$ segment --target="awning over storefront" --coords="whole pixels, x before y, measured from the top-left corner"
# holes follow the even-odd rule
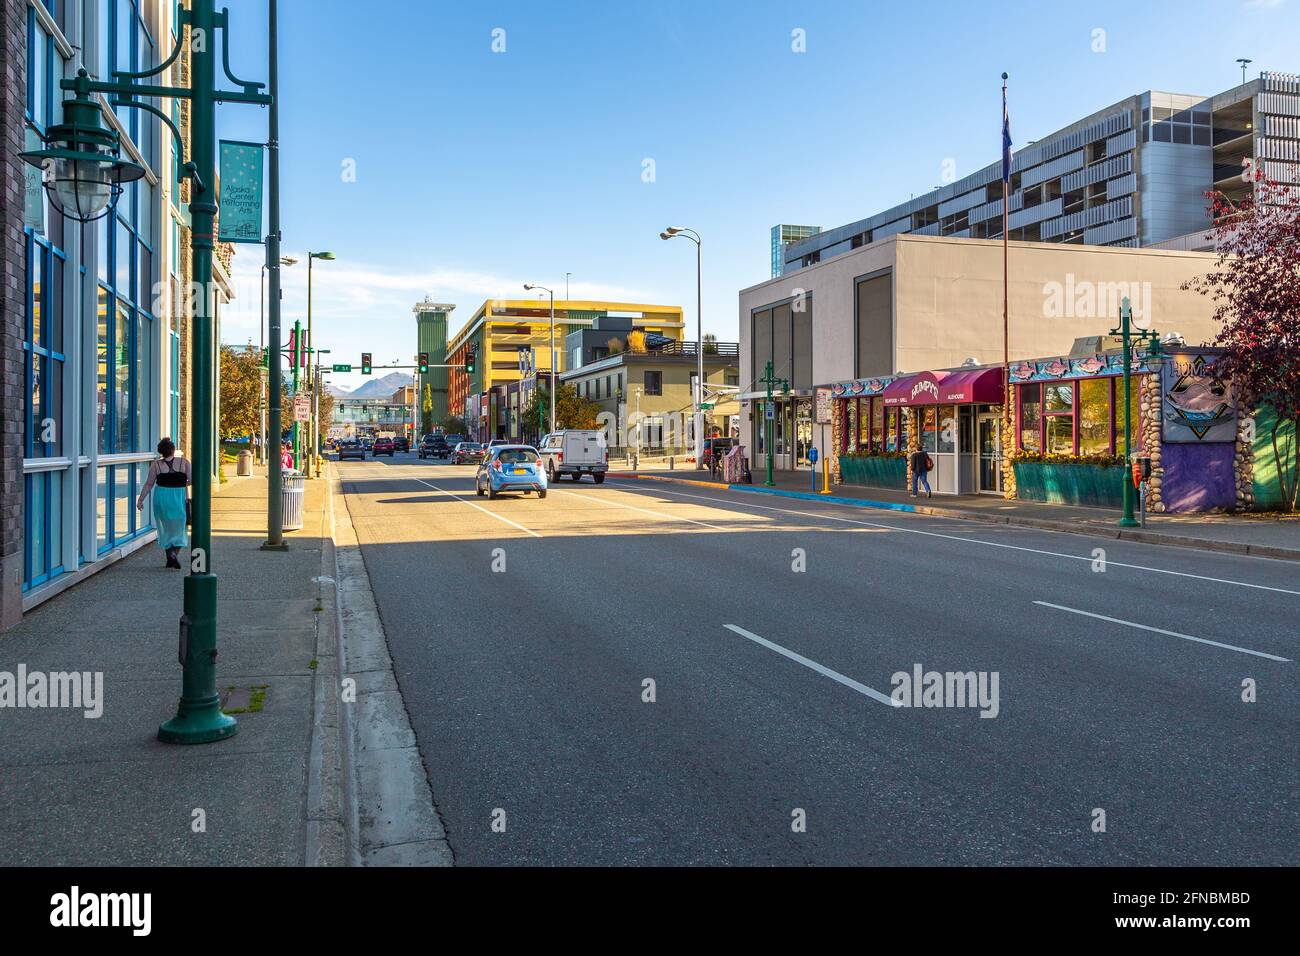
[[[929,371],[902,376],[893,380],[881,393],[884,406],[905,406],[956,403],[980,403],[997,404],[1003,401],[1002,367],[968,369]]]

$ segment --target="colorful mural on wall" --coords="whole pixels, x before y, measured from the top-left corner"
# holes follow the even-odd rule
[[[1210,372],[1216,357],[1206,352],[1167,352],[1161,367],[1163,441],[1167,443],[1193,443],[1234,442],[1237,434],[1237,403],[1230,383],[1217,381]]]
[[[1123,352],[1110,352],[1081,357],[1062,357],[1040,360],[1015,362],[1010,365],[1010,379],[1012,383],[1059,380],[1103,376],[1121,375],[1123,370]],[[1146,362],[1145,352],[1135,349],[1131,357],[1133,375],[1151,371]]]
[[[856,379],[851,381],[834,383],[831,387],[832,395],[838,398],[868,396],[879,394],[893,381],[893,377],[875,377],[877,378]]]

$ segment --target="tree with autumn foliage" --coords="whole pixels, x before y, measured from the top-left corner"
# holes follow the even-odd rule
[[[1277,412],[1270,439],[1285,508],[1294,512],[1300,487],[1300,457],[1296,446],[1300,433],[1300,188],[1272,181],[1258,170],[1250,177],[1254,188],[1246,198],[1235,202],[1219,191],[1208,193],[1214,225],[1211,231],[1218,256],[1212,271],[1184,285],[1215,300],[1215,318],[1222,325],[1214,343],[1226,351],[1215,364],[1216,376],[1231,380],[1246,405],[1268,404]]]

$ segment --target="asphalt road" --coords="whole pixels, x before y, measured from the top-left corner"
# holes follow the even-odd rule
[[[493,501],[473,495],[473,469],[403,457],[338,466],[403,694],[456,860],[461,864],[819,864],[1295,865],[1300,862],[1300,566],[1288,563],[645,481],[559,482],[546,500],[512,494]],[[986,674],[984,706],[895,707],[894,673],[924,671]]]

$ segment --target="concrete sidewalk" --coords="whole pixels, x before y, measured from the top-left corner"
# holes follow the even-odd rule
[[[337,757],[331,744],[329,703],[335,699],[337,630],[332,583],[333,547],[328,535],[328,481],[308,481],[304,531],[286,534],[286,552],[261,551],[266,525],[266,480],[259,476],[229,479],[214,495],[213,567],[219,578],[218,688],[234,688],[225,707],[244,707],[236,737],[213,744],[177,747],[156,741],[157,726],[175,713],[182,680],[177,655],[183,572],[165,570],[160,548],[150,545],[36,609],[0,640],[0,672],[102,671],[103,715],[90,720],[80,709],[0,709],[0,865],[201,865],[252,866],[344,863],[346,851],[337,795],[326,776]]]
[[[1260,514],[1148,515],[1146,528],[1122,529],[1117,526],[1120,511],[1093,507],[1056,505],[1027,501],[1010,501],[987,495],[912,497],[905,491],[832,484],[830,495],[815,494],[809,472],[774,474],[774,489],[764,488],[762,471],[755,471],[753,485],[728,485],[710,480],[706,471],[689,468],[666,469],[656,468],[630,472],[610,471],[611,477],[636,477],[648,480],[699,483],[706,487],[745,493],[771,493],[881,509],[1008,524],[1025,527],[1289,560],[1300,561],[1300,518]]]

